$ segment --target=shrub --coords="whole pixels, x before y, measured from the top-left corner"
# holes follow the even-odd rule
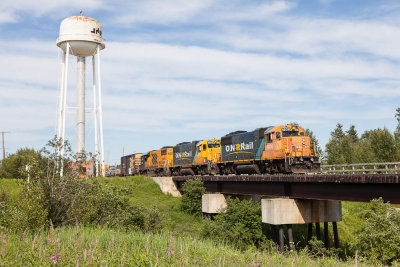
[[[262,229],[261,210],[261,206],[259,203],[255,203],[251,200],[240,200],[236,198],[227,198],[227,208],[221,213],[215,216],[215,220],[209,223],[203,228],[202,235],[205,237],[215,237],[218,239],[224,239],[229,242],[236,243],[239,247],[244,248],[249,245],[254,245],[252,244],[260,245],[265,239]]]
[[[397,259],[400,259],[400,212],[395,209],[390,203],[384,203],[381,198],[373,200],[369,203],[368,208],[361,212],[360,216],[363,220],[360,230],[356,233],[358,238],[355,243],[356,248],[358,249],[361,255],[366,257],[373,261],[379,261],[384,264],[388,264]]]
[[[72,169],[69,158],[64,158],[64,176],[59,176],[60,159],[56,153],[47,152],[49,163],[47,168],[40,171],[32,172],[29,184],[24,180],[19,181],[23,190],[19,199],[14,200],[0,193],[0,225],[15,230],[34,230],[43,227],[47,227],[48,222],[55,227],[66,225],[82,224],[87,225],[99,225],[118,228],[151,230],[157,227],[159,220],[159,212],[155,208],[150,209],[133,205],[126,196],[112,186],[100,184],[96,179],[80,178],[79,173]],[[79,156],[82,161],[82,155]]]
[[[0,192],[0,225],[9,229],[16,232],[30,230],[37,230],[41,228],[45,228],[47,225],[47,211],[44,207],[43,202],[43,196],[40,192],[36,192],[32,190],[28,191],[23,191],[18,199],[14,199],[10,197],[3,191]]]
[[[182,211],[192,214],[196,214],[200,215],[202,211],[201,207],[202,203],[202,195],[205,194],[205,190],[204,183],[199,179],[188,179],[184,184],[182,189],[183,193],[180,206]]]

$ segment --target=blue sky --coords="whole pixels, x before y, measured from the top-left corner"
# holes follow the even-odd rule
[[[81,9],[84,15],[95,18],[102,23],[106,47],[102,52],[102,67],[105,156],[110,163],[119,163],[123,148],[126,153],[143,152],[184,141],[219,137],[235,130],[245,130],[297,121],[304,127],[312,129],[324,147],[331,132],[339,121],[346,129],[353,123],[359,132],[369,129],[386,127],[392,131],[396,128],[395,110],[400,104],[400,1],[350,1],[320,0],[310,1],[168,0],[159,1],[43,0],[34,1],[20,0],[2,0],[0,4],[0,131],[11,131],[6,137],[6,151],[11,153],[22,147],[41,148],[55,134],[59,63],[59,50],[55,43],[61,21],[68,16],[77,15]],[[67,117],[67,137],[75,148],[75,112],[70,110]],[[75,106],[75,60],[72,61],[69,84],[69,106]],[[87,150],[93,151],[93,121],[91,115],[87,113],[86,140]],[[87,77],[87,107],[91,108],[90,71],[88,66]]]

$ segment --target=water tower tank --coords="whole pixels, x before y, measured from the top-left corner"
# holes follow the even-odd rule
[[[81,16],[72,16],[63,20],[60,26],[60,30],[59,37],[57,40],[57,46],[58,46],[65,51],[66,49],[66,42],[69,42],[70,46],[70,50],[69,53],[75,56],[84,57],[96,54],[98,44],[103,50],[105,46],[102,39],[102,31],[101,24],[96,20],[92,18]]]

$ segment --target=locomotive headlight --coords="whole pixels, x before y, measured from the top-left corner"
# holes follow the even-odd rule
[[[304,158],[303,160],[303,157],[300,157],[300,161],[303,162]]]
[[[310,161],[313,162],[314,160],[315,159],[311,157]]]

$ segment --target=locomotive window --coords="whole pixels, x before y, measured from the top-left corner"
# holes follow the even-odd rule
[[[273,133],[269,133],[268,135],[267,133],[267,142],[270,143],[272,142],[272,139]]]
[[[208,144],[208,148],[219,148],[220,146],[220,144]]]
[[[298,136],[298,132],[291,132],[287,131],[289,132],[283,132],[282,135],[283,137]]]
[[[167,150],[162,150],[161,153],[161,155],[166,155],[167,154]]]
[[[203,144],[203,151],[207,149],[207,145],[205,144]]]
[[[282,133],[278,132],[276,134],[276,139],[280,139],[281,138],[281,134]]]
[[[198,146],[198,152],[201,152],[201,146]]]
[[[304,132],[302,132],[301,131],[300,136],[304,136]]]

